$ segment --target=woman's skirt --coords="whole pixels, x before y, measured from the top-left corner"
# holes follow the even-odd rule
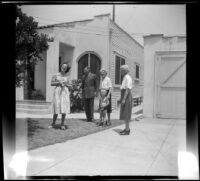
[[[111,113],[112,111],[112,104],[111,99],[111,95],[110,93],[109,102],[109,103],[107,107],[107,113]],[[108,89],[107,92],[107,96],[109,92],[109,91]]]
[[[57,86],[54,90],[53,99],[53,114],[63,114],[70,113],[70,97],[69,92],[67,87],[62,87],[64,88],[58,87]]]
[[[125,102],[126,103],[122,105],[121,103],[120,110],[120,120],[131,120],[132,108],[132,96],[131,91],[130,91],[127,96]],[[121,92],[121,101],[123,98],[126,90],[124,89],[122,89]]]

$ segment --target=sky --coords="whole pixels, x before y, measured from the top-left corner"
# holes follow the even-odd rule
[[[119,26],[136,39],[139,43],[143,45],[143,36],[149,34],[165,34],[169,35],[186,34],[186,5],[156,5],[128,4],[115,4],[115,21]],[[93,19],[97,15],[110,13],[112,18],[113,5],[109,4],[103,4],[99,5],[95,4],[79,5],[68,5],[65,4],[61,5],[25,5],[21,6],[22,11],[28,15],[34,17],[35,21],[37,21],[39,26],[61,23],[66,22],[77,21],[87,19]]]

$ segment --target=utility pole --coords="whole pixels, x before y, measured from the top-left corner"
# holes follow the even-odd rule
[[[113,20],[115,23],[115,4],[113,4]]]

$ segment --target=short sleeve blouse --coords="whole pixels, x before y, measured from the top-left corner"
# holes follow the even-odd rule
[[[110,78],[106,76],[102,81],[101,83],[101,87],[102,89],[106,89],[109,90],[107,89],[112,88],[112,84]]]
[[[126,88],[132,89],[133,85],[131,76],[128,74],[126,74],[123,78],[122,84],[120,88],[121,89],[128,89]]]

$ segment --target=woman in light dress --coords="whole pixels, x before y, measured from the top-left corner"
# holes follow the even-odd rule
[[[53,95],[53,121],[49,128],[53,128],[55,125],[57,118],[58,114],[62,114],[61,129],[64,130],[67,128],[67,125],[64,125],[66,114],[66,113],[70,113],[70,101],[69,86],[70,88],[69,80],[69,76],[67,75],[68,71],[69,73],[70,67],[67,63],[63,63],[61,66],[61,72],[60,72],[53,76],[51,82],[51,86],[55,86],[54,92]]]
[[[120,120],[124,120],[125,124],[125,129],[119,133],[121,134],[119,135],[128,135],[130,134],[130,130],[129,123],[131,119],[132,109],[132,94],[131,92],[133,85],[131,76],[127,73],[129,73],[129,69],[128,65],[122,65],[120,68],[121,76],[122,74],[123,78],[122,83],[120,89],[121,89],[121,93],[120,104],[121,102],[120,109]]]

